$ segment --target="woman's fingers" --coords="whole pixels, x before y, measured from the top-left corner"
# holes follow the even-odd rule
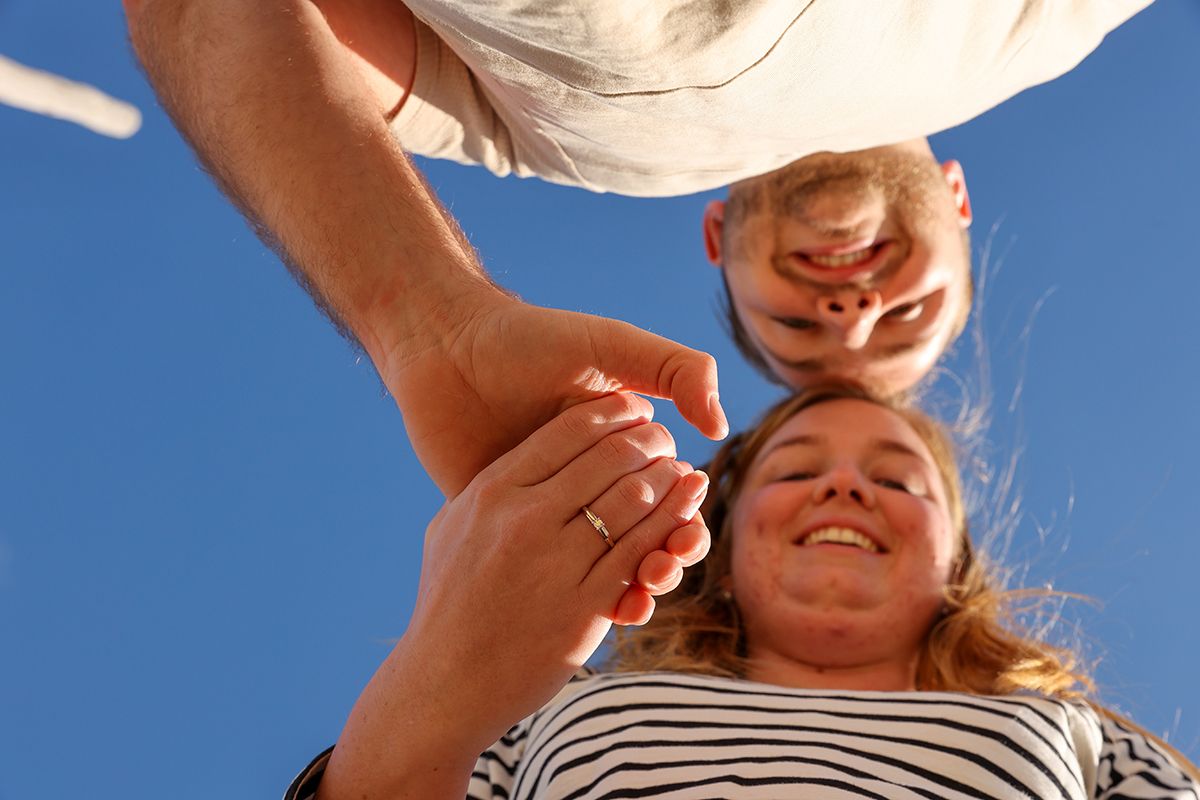
[[[606,435],[538,487],[552,505],[558,505],[564,512],[560,522],[565,524],[578,513],[583,505],[593,503],[624,477],[640,471],[661,459],[675,459],[675,442],[665,427],[656,423],[642,423]],[[628,499],[635,504],[641,504],[635,495]]]
[[[701,561],[708,553],[711,541],[709,532],[698,512],[689,523],[676,529],[668,536],[662,549],[652,551],[644,557],[637,570],[637,583],[653,596],[660,596],[676,589],[682,581],[684,569]]]
[[[691,566],[702,560],[707,554],[711,545],[711,535],[701,515],[698,511],[691,521],[682,527],[678,528],[669,535],[664,549],[679,560],[685,568]]]
[[[681,561],[670,553],[664,550],[655,550],[645,556],[638,568],[637,575],[637,583],[653,596],[658,596],[671,591],[678,586],[683,576],[683,565]]]
[[[648,422],[653,416],[653,406],[645,399],[633,394],[620,392],[579,404],[563,412],[529,436],[526,440],[485,470],[481,475],[499,471],[501,479],[517,486],[532,486],[552,479],[566,467],[613,433]]]
[[[630,585],[621,597],[612,616],[612,620],[615,624],[624,625],[642,625],[649,621],[655,609],[655,600],[644,588]]]
[[[662,502],[640,522],[623,535],[611,551],[598,560],[585,579],[585,587],[598,593],[599,598],[606,598],[610,608],[615,608],[626,587],[638,581],[638,571],[646,557],[654,551],[663,549],[675,529],[698,523],[697,511],[707,491],[708,479],[703,472],[692,472],[680,479]]]
[[[664,499],[684,475],[690,472],[690,468],[671,459],[663,458],[636,472],[624,476],[606,490],[597,498],[586,503],[587,507],[603,525],[613,545],[628,531],[650,514]],[[573,542],[586,542],[586,551],[594,556],[589,564],[606,553],[609,548],[595,526],[586,516],[581,507],[576,516],[566,527],[562,534]]]

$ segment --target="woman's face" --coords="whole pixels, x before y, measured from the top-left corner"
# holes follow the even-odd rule
[[[796,414],[769,439],[750,469],[733,513],[731,586],[743,618],[749,657],[781,663],[796,662],[820,670],[891,664],[910,674],[924,637],[938,615],[956,551],[956,535],[936,463],[918,434],[896,413],[864,400],[844,399],[822,403]]]

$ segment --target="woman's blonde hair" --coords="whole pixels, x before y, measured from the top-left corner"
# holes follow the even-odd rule
[[[644,627],[618,629],[606,666],[615,671],[661,670],[743,678],[747,673],[744,638],[736,604],[723,586],[730,573],[733,508],[750,468],[767,440],[793,416],[816,405],[843,399],[863,400],[885,407],[903,418],[929,449],[943,483],[951,519],[959,537],[957,558],[945,592],[944,612],[929,631],[918,660],[915,688],[926,691],[951,691],[1000,696],[1024,691],[1064,700],[1087,700],[1095,686],[1073,649],[1052,645],[1023,630],[1020,619],[1044,602],[1062,596],[1052,590],[1004,590],[985,561],[976,553],[969,533],[954,445],[940,424],[910,404],[882,399],[852,385],[830,385],[805,391],[776,404],[751,430],[730,438],[706,467],[711,484],[702,512],[714,539],[710,553],[703,561],[685,571],[680,587],[659,599],[654,616]],[[1198,781],[1200,771],[1178,752],[1133,723],[1094,703],[1098,712],[1129,725],[1166,747]]]

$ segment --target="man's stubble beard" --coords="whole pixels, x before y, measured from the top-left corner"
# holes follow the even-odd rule
[[[889,216],[909,239],[931,225],[937,218],[937,202],[948,202],[949,189],[936,162],[930,157],[907,152],[888,151],[883,153],[820,154],[808,157],[764,177],[761,190],[764,194],[763,210],[778,218],[793,218],[832,238],[849,238],[855,231],[826,223],[814,216],[811,208],[824,200],[860,207],[880,198]]]
[[[774,253],[773,264],[776,271],[790,280],[818,291],[876,288],[892,276],[907,258],[917,237],[931,235],[938,222],[940,206],[953,200],[937,162],[930,157],[908,152],[889,151],[883,153],[820,154],[805,158],[763,178],[757,205],[779,224],[790,219],[829,239],[851,240],[864,237],[864,230],[831,224],[812,209],[820,203],[836,203],[851,209],[882,201],[888,220],[899,232],[886,263],[872,274],[861,279],[837,285],[814,281],[786,266],[786,253]]]

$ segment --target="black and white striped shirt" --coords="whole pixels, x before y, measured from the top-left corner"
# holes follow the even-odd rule
[[[810,691],[712,677],[664,673],[629,673],[579,676],[539,712],[516,725],[478,760],[467,794],[473,800],[525,799],[594,800],[624,798],[724,798],[731,800],[782,798],[1157,798],[1200,800],[1200,789],[1156,744],[1115,722],[1098,716],[1089,706],[1031,696],[990,697],[956,693]],[[299,790],[288,799],[306,796]]]

